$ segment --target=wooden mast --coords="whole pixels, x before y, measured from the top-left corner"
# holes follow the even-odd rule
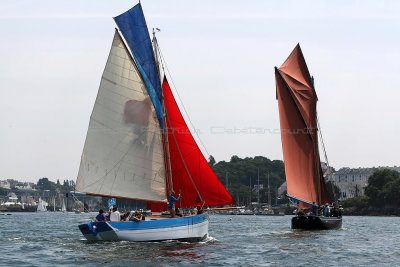
[[[162,95],[162,105],[163,125],[164,123],[163,132],[163,137],[165,141],[165,148],[164,150],[167,161],[167,165],[168,175],[167,174],[168,180],[168,191],[169,193],[173,191],[173,187],[172,174],[170,158],[169,143],[168,137],[167,116],[167,112],[165,106],[165,101],[163,91],[161,91]],[[153,41],[155,57],[155,61],[158,72],[160,78],[160,82],[162,83],[160,73],[159,63],[158,56],[158,45],[157,40],[155,36],[155,30],[153,27]]]

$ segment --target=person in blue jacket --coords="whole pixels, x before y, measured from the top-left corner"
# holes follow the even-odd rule
[[[168,209],[170,212],[172,218],[175,217],[175,211],[174,206],[175,202],[179,201],[181,199],[181,195],[179,194],[178,198],[175,198],[174,195],[175,195],[174,191],[171,191],[171,193],[168,197]]]

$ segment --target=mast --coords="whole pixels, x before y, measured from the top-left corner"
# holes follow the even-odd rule
[[[169,193],[173,191],[173,185],[172,174],[170,156],[169,146],[167,117],[167,113],[165,105],[165,101],[163,91],[161,91],[162,95],[162,107],[163,125],[164,123],[163,131],[163,135],[165,142],[165,146],[164,150],[167,162],[167,166],[168,173],[167,177],[168,181],[168,191]],[[155,34],[156,34],[156,30],[159,31],[161,30],[157,28],[153,28],[153,42],[155,57],[155,61],[159,77],[161,82],[160,70],[158,56],[158,43]]]
[[[226,172],[226,190],[229,191],[228,186],[228,172]]]
[[[260,190],[259,175],[259,168],[257,168],[257,172],[258,170],[257,174],[258,178],[257,191],[257,197],[258,209],[260,206]]]
[[[271,195],[270,187],[269,178],[269,172],[267,175],[268,180],[267,178],[268,182],[268,203],[270,207],[272,206]]]
[[[251,205],[252,199],[252,190],[251,177],[250,178],[250,194],[249,205]]]

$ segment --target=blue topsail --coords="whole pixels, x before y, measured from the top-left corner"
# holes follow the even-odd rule
[[[151,42],[143,12],[140,3],[129,10],[122,14],[114,18],[114,19],[126,41],[137,64],[140,72],[142,76],[148,92],[156,111],[161,127],[163,127],[162,106],[162,91],[158,71],[156,65]]]

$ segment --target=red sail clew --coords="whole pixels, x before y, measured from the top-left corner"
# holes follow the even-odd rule
[[[280,68],[275,70],[277,96],[279,108],[282,143],[288,194],[292,196],[307,202],[320,204],[330,203],[320,164],[316,115],[316,109],[317,97],[306,63],[299,45],[296,47]]]

